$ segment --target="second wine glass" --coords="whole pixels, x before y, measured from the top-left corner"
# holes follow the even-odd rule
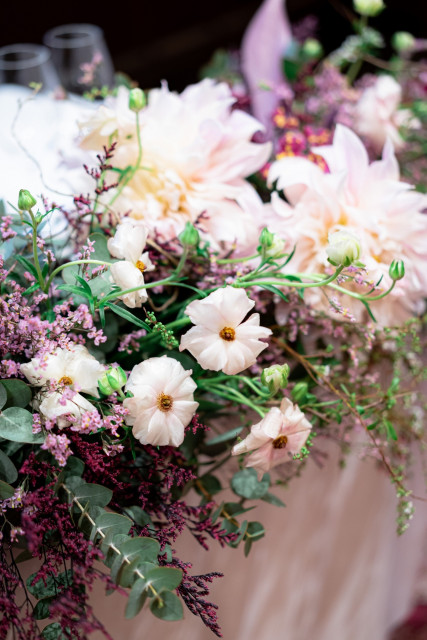
[[[114,70],[111,58],[103,36],[102,30],[97,26],[88,24],[69,24],[56,27],[50,30],[44,35],[43,42],[52,51],[52,59],[63,86],[67,91],[80,95],[93,88],[100,88],[104,86],[112,87],[114,82]]]

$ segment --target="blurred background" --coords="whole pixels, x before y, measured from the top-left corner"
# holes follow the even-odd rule
[[[200,68],[209,61],[214,50],[220,47],[238,48],[247,23],[261,4],[261,0],[216,0],[210,3],[193,0],[157,2],[115,3],[113,10],[99,3],[76,0],[67,3],[48,0],[40,4],[23,0],[19,2],[9,2],[2,10],[4,27],[0,40],[0,46],[16,43],[41,43],[43,35],[47,30],[61,24],[86,22],[98,25],[102,28],[117,71],[123,71],[145,88],[156,86],[163,79],[167,79],[171,89],[181,90],[188,84],[198,80]],[[287,0],[287,7],[290,19],[294,24],[312,12],[319,20],[318,36],[326,51],[331,51],[341,43],[345,35],[350,32],[351,0]],[[372,22],[386,37],[398,30],[406,30],[419,37],[427,37],[427,0],[386,0],[387,10]]]

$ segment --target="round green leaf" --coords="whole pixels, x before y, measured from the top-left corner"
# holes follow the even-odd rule
[[[28,411],[19,407],[11,407],[0,413],[0,436],[10,441],[25,443],[42,443],[44,440],[44,436],[42,433],[34,434],[32,430],[33,420],[32,414]]]
[[[252,468],[248,468],[236,473],[231,480],[231,487],[236,494],[244,498],[251,499],[258,499],[263,497],[268,491],[270,480],[268,474],[265,474],[261,481],[258,481],[257,476],[257,472]]]
[[[0,387],[3,387],[7,395],[7,407],[19,407],[23,408],[27,406],[31,400],[32,394],[30,387],[24,382],[18,379],[6,379],[1,381]]]
[[[76,500],[78,500],[80,504],[84,506],[88,501],[91,506],[97,506],[104,507],[108,505],[112,497],[113,493],[110,489],[101,485],[83,482],[78,486],[72,489]],[[68,487],[68,481],[66,483]]]
[[[151,603],[150,608],[153,614],[160,619],[167,621],[173,621],[183,619],[183,609],[181,601],[176,594],[168,591],[166,591],[158,598],[154,598]]]
[[[163,567],[159,567],[151,570],[145,576],[147,583],[153,586],[158,593],[162,591],[170,591],[177,588],[180,584],[182,580],[182,572],[179,568]]]
[[[63,633],[60,624],[55,622],[45,627],[42,633],[41,637],[45,640],[67,640],[68,636]]]
[[[0,477],[7,482],[12,483],[16,480],[18,476],[18,472],[15,466],[10,459],[4,452],[0,450]]]
[[[0,481],[0,499],[4,500],[5,499],[12,497],[14,494],[15,490],[12,486],[1,480]]]
[[[143,606],[147,598],[146,584],[145,580],[140,578],[141,579],[136,580],[133,586],[129,595],[125,613],[125,617],[128,619],[134,617],[139,613]]]

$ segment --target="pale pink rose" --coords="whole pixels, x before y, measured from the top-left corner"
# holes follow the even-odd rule
[[[132,392],[134,397],[124,399],[123,406],[130,411],[126,419],[127,424],[133,426],[132,433],[142,444],[150,444],[158,446],[179,446],[183,441],[185,428],[191,420],[198,406],[193,395],[197,385],[191,378],[192,370],[185,370],[177,360],[166,356],[151,358],[135,366],[131,372],[125,390]]]
[[[300,452],[306,442],[311,430],[312,426],[298,406],[293,404],[289,399],[284,398],[281,403],[280,408],[276,407],[272,408],[262,420],[251,427],[251,431],[247,437],[232,448],[232,455],[240,455],[248,452],[252,452],[245,460],[245,466],[255,468],[258,473],[258,478],[261,479],[264,473],[277,466],[291,460],[294,455]]]
[[[146,227],[138,221],[128,219],[121,222],[117,227],[114,237],[108,240],[108,248],[112,256],[123,260],[111,264],[110,271],[113,281],[123,290],[139,287],[137,290],[118,297],[130,308],[140,307],[147,301],[147,293],[144,287],[144,272],[153,270],[154,266],[150,260],[148,252],[143,252],[146,244],[147,234]]]
[[[195,222],[202,214],[208,240],[212,240],[217,249],[222,243],[230,243],[231,230],[229,220],[233,219],[237,234],[245,227],[248,241],[252,242],[250,227],[256,232],[256,223],[248,213],[245,194],[249,190],[256,193],[245,179],[264,165],[270,155],[271,145],[252,143],[252,136],[263,127],[256,119],[242,111],[231,108],[235,100],[226,84],[207,79],[178,94],[170,91],[166,85],[150,92],[147,107],[140,112],[142,146],[143,150],[142,167],[132,178],[112,205],[114,212],[130,211],[132,218],[143,219],[151,234],[155,232],[165,241],[173,239],[184,227],[187,221]],[[107,107],[85,123],[86,135],[82,143],[87,148],[101,150],[113,132],[119,140],[118,151],[113,160],[122,169],[136,162],[137,152],[135,115],[129,110],[122,91],[116,101],[110,100]]]
[[[370,164],[366,149],[358,137],[348,128],[338,124],[332,145],[316,148],[316,153],[324,157],[331,173],[325,173],[310,161],[300,158],[282,158],[271,166],[269,177],[270,182],[277,180],[277,189],[283,189],[290,205],[275,196],[267,208],[268,227],[296,246],[295,254],[287,269],[291,271],[322,274],[328,266],[327,255],[328,238],[331,233],[342,230],[351,232],[360,239],[361,251],[360,260],[367,265],[369,281],[376,282],[383,275],[382,287],[387,288],[392,284],[387,271],[393,259],[402,259],[405,264],[406,276],[398,282],[390,295],[372,304],[373,313],[380,324],[393,326],[424,309],[423,299],[427,294],[427,216],[421,212],[427,207],[427,197],[417,192],[408,184],[399,180],[399,169],[390,140],[384,147],[382,159]],[[330,310],[323,290],[314,288],[305,290],[305,300],[316,308]],[[343,295],[340,302],[360,320],[366,319],[365,310],[361,303]],[[329,295],[336,295],[335,291],[328,289]]]
[[[272,333],[270,329],[259,326],[260,316],[256,313],[251,315],[247,320],[243,321],[245,317],[255,304],[247,295],[243,289],[238,289],[228,286],[212,293],[204,299],[191,302],[187,307],[185,312],[196,326],[191,329],[181,337],[180,351],[187,349],[204,369],[217,371],[221,370],[225,373],[231,375],[237,374],[255,363],[260,352],[268,346],[262,339],[268,337]]]
[[[376,150],[380,151],[389,137],[395,149],[398,150],[405,146],[405,142],[398,129],[403,126],[414,128],[420,128],[420,122],[411,113],[410,109],[399,109],[402,97],[402,88],[391,75],[381,75],[376,80],[374,85],[365,89],[355,107],[355,127],[357,132],[369,139]]]

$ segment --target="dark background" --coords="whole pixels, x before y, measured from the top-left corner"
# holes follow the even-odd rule
[[[116,70],[124,71],[145,88],[157,85],[161,79],[167,79],[172,89],[181,90],[189,83],[197,81],[199,69],[209,60],[214,50],[219,47],[238,47],[248,22],[261,4],[261,0],[215,0],[208,2],[201,0],[164,1],[156,0],[133,2],[117,1],[110,6],[92,0],[46,1],[8,0],[3,3],[1,46],[21,42],[41,43],[44,32],[57,25],[83,22],[95,24],[103,28]],[[319,18],[318,37],[327,51],[334,50],[351,30],[348,14],[352,6],[351,0],[288,0],[287,7],[291,21],[296,22],[312,12]],[[418,37],[427,38],[427,0],[385,0],[388,8],[371,23],[387,37],[397,30],[408,30]]]

